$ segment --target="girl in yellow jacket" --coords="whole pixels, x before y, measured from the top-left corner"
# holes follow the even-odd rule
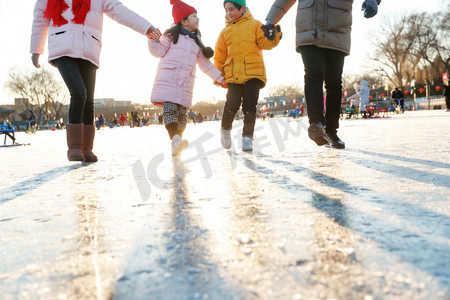
[[[278,28],[275,33],[265,35],[261,28],[262,23],[254,19],[246,5],[246,0],[236,0],[230,1],[224,0],[224,6],[226,13],[226,26],[221,32],[215,47],[214,64],[222,73],[225,78],[228,87],[228,91],[221,124],[221,140],[222,146],[226,149],[231,149],[231,135],[232,123],[237,112],[242,104],[242,108],[244,115],[244,121],[242,151],[251,151],[256,117],[256,107],[259,95],[259,90],[265,86],[266,82],[266,74],[262,52],[262,50],[269,50],[277,46],[281,38],[281,32]]]

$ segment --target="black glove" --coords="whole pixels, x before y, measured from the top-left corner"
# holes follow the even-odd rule
[[[274,25],[273,21],[269,19],[270,20],[267,20],[265,25],[263,25],[260,27],[263,31],[264,32],[264,36],[271,41],[275,39],[275,34],[281,31],[281,29],[280,25]]]
[[[261,26],[260,28],[263,30],[264,34],[265,37],[270,40],[274,40],[275,36],[274,32],[276,29],[274,24],[272,20],[271,21],[270,19],[266,21],[266,24]]]
[[[364,11],[364,17],[367,18],[371,18],[375,16],[377,14],[378,10],[378,5],[377,0],[365,0],[362,5],[362,6],[361,10]]]

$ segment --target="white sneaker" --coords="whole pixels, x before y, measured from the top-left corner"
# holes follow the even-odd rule
[[[231,142],[232,144],[231,137],[231,130],[227,130],[222,128],[220,129],[221,135],[221,142],[222,146],[226,149],[230,149],[231,147]]]
[[[244,136],[242,138],[242,151],[252,151],[253,149],[252,145],[253,139],[252,137]]]
[[[173,136],[172,141],[171,147],[172,151],[172,156],[179,156],[181,153],[182,149],[188,147],[189,143],[187,140],[181,139],[181,137],[177,134]]]

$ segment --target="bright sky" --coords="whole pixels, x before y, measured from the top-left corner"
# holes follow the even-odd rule
[[[113,98],[117,100],[131,100],[135,102],[149,103],[150,96],[156,68],[159,60],[151,55],[148,50],[146,37],[105,17],[103,36],[103,45],[101,57],[101,66],[97,73],[96,98]],[[0,49],[0,104],[12,104],[16,95],[10,94],[4,87],[10,68],[15,67],[33,70],[29,52],[29,43],[35,0],[12,1],[8,0],[0,0],[0,39],[2,45]],[[447,0],[428,0],[424,6],[424,0],[382,0],[378,15],[371,19],[365,19],[360,9],[363,0],[354,0],[353,15],[352,48],[350,56],[346,58],[344,72],[356,74],[368,65],[367,56],[371,47],[371,32],[376,29],[384,18],[404,12],[419,11],[439,11]],[[266,88],[261,91],[260,98],[265,97],[271,87],[283,84],[300,83],[303,87],[303,66],[300,55],[295,50],[295,24],[296,4],[280,22],[283,33],[283,38],[279,46],[273,50],[264,52],[268,81]],[[214,48],[217,37],[225,24],[222,0],[186,0],[185,2],[197,8],[204,44]],[[170,0],[145,1],[141,0],[122,0],[124,4],[148,20],[162,31],[167,30],[173,21]],[[193,103],[204,100],[225,100],[226,91],[213,85],[211,80],[198,69]],[[263,22],[273,2],[272,0],[247,0],[247,5],[255,18]],[[57,69],[47,64],[47,52],[41,56],[41,65],[53,71],[60,77]]]

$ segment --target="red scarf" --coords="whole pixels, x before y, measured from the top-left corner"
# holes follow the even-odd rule
[[[48,0],[46,9],[44,12],[44,17],[49,20],[52,20],[54,25],[58,27],[68,23],[68,22],[62,15],[69,7],[64,0]],[[90,10],[91,4],[91,0],[73,0],[72,7],[72,11],[74,15],[73,23],[77,24],[84,24],[87,14]]]

